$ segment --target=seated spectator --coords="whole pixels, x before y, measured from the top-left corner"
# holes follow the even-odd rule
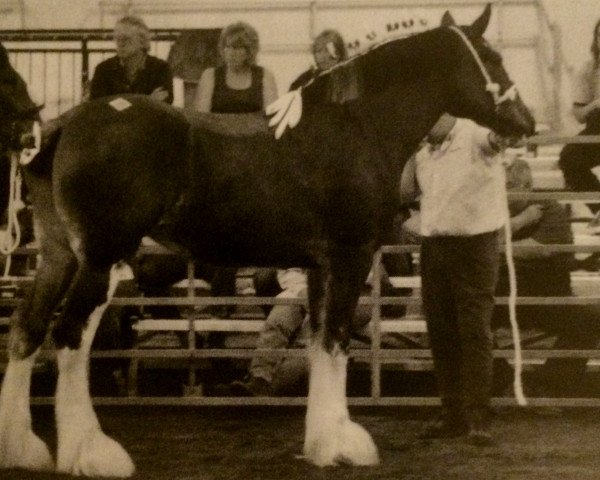
[[[173,97],[172,74],[168,63],[149,54],[151,35],[150,31],[145,23],[141,18],[134,16],[126,16],[117,21],[114,31],[114,39],[116,46],[116,55],[98,64],[95,70],[90,87],[89,98],[94,99],[106,96],[127,93],[147,94],[156,99],[172,103]]]
[[[521,328],[535,328],[556,336],[555,349],[583,350],[596,348],[600,337],[600,305],[517,305],[517,318]],[[570,282],[570,274],[573,264],[573,254],[568,252],[522,251],[515,249],[514,256],[519,296],[536,296],[545,297],[573,295]],[[562,205],[552,200],[534,202],[520,201],[510,201],[511,225],[514,245],[569,244],[573,242],[568,213]],[[584,376],[586,370],[587,358],[548,358],[544,365],[535,371],[530,383],[526,384],[529,395],[542,396],[575,396],[586,391]],[[530,191],[532,187],[532,176],[530,168],[526,161],[517,159],[507,169],[507,188],[511,191]],[[505,263],[501,268],[496,292],[497,296],[507,296],[509,292],[507,267]],[[495,305],[493,327],[508,325],[508,311],[506,305]],[[497,359],[497,367],[503,362]]]
[[[306,377],[308,365],[304,357],[289,357],[284,359],[279,357],[257,356],[251,362],[248,375],[244,380],[232,382],[228,389],[221,389],[220,393],[241,396],[264,396],[277,394],[291,390]],[[278,349],[305,346],[310,336],[310,324],[304,304],[281,304],[273,306],[265,321],[257,342],[257,349]],[[306,273],[300,269],[277,270],[277,280],[282,289],[275,298],[307,298]],[[372,307],[368,305],[358,306],[353,323],[353,331],[361,331],[371,319]],[[381,280],[382,296],[407,295],[411,290],[403,289],[395,289],[391,284],[384,268]],[[405,314],[405,305],[383,305],[381,315],[398,317]],[[369,287],[365,293],[370,294]],[[257,294],[262,293],[258,289]]]
[[[277,98],[277,89],[273,74],[267,69],[255,63],[259,49],[259,35],[252,26],[242,21],[226,26],[222,31],[219,40],[219,48],[222,64],[214,68],[207,68],[202,74],[197,88],[194,102],[196,110],[203,112],[226,113],[244,113],[259,112]],[[237,268],[221,267],[216,269],[210,282],[212,287],[211,291],[214,296],[235,296],[235,280]],[[227,318],[233,313],[235,306],[227,305],[225,306],[216,306],[211,309],[217,316]]]
[[[591,55],[574,77],[573,92],[573,108],[572,113],[577,121],[586,126],[578,135],[600,135],[600,19],[595,25],[593,32],[590,51]],[[600,191],[600,144],[596,143],[579,144],[574,143],[565,145],[560,154],[559,166],[562,170],[567,188],[580,192],[591,191]],[[578,264],[580,268],[596,272],[600,267],[600,254],[594,253]],[[588,207],[596,215],[589,225],[590,229],[596,233],[600,231],[600,203],[589,203]]]
[[[90,100],[113,95],[131,93],[148,95],[158,100],[171,103],[173,99],[172,72],[168,63],[149,54],[151,37],[150,29],[141,18],[134,16],[125,16],[117,21],[113,33],[116,51],[116,55],[98,64],[91,81],[89,95]],[[166,290],[172,277],[178,280],[186,275],[187,262],[185,258],[167,254],[139,255],[131,262],[140,290],[149,296],[167,296]],[[131,308],[109,307],[106,317],[116,317],[114,310],[122,310],[121,329],[131,336],[127,326],[130,322],[129,318],[136,310]],[[172,306],[155,306],[147,308],[153,316],[167,318],[179,316],[178,309]]]

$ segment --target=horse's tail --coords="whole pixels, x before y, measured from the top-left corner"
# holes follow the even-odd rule
[[[44,124],[42,131],[42,140],[40,150],[27,166],[27,170],[37,176],[51,176],[54,156],[62,131],[63,122],[58,120],[62,119],[60,117]]]

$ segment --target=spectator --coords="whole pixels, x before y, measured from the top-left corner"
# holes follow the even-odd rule
[[[116,46],[116,55],[97,65],[90,87],[90,99],[125,93],[147,94],[159,100],[171,103],[173,99],[172,76],[168,63],[148,54],[150,47],[151,33],[144,21],[137,16],[125,16],[116,22],[113,36]],[[185,276],[187,262],[185,258],[167,254],[139,255],[131,263],[140,289],[148,296],[159,296],[166,295],[166,288],[172,283],[171,279]],[[171,306],[153,306],[148,309],[153,316],[167,318],[180,316],[178,309]],[[143,242],[148,243],[147,239]]]
[[[291,345],[299,332],[306,314],[303,305],[277,305],[272,308],[266,308],[267,318],[257,343],[257,348],[286,348]],[[260,270],[254,279],[257,296],[269,296],[274,295],[278,297],[307,298],[306,275],[301,269],[293,268],[288,270],[266,269]],[[290,91],[299,88],[311,80],[322,71],[332,67],[340,61],[347,58],[347,53],[343,39],[339,33],[333,30],[325,30],[315,38],[312,49],[315,65],[301,74],[290,84]],[[278,358],[256,357],[251,363],[248,376],[242,381],[234,381],[231,386],[232,393],[240,395],[267,395],[271,393],[271,383],[280,362]],[[329,89],[321,91],[319,101],[328,101],[333,93]]]
[[[348,55],[343,38],[339,32],[329,29],[322,32],[314,39],[312,47],[312,52],[315,65],[311,67],[296,78],[290,85],[290,90],[294,90],[304,85],[321,72],[334,66],[338,63],[347,59]]]
[[[246,113],[262,111],[266,105],[277,99],[277,90],[275,80],[271,72],[263,67],[256,65],[256,59],[259,49],[259,38],[255,29],[246,23],[238,22],[224,28],[219,39],[219,50],[223,63],[220,67],[206,69],[202,74],[196,91],[195,106],[198,111],[221,113]]]
[[[579,135],[600,135],[600,19],[594,27],[590,50],[591,56],[577,73],[574,80],[573,91],[573,113],[578,122],[586,125]],[[563,173],[567,187],[576,191],[600,191],[599,171],[600,161],[600,144],[567,144],[560,153],[559,165]],[[593,254],[588,261],[590,270],[598,270],[598,254]],[[589,203],[589,208],[599,216],[600,204],[596,203]],[[596,216],[589,225],[596,229],[600,226],[600,217]]]
[[[116,22],[113,36],[116,46],[116,55],[98,64],[96,68],[90,85],[89,94],[90,100],[113,95],[128,93],[146,94],[158,100],[171,103],[173,99],[172,74],[168,63],[149,54],[151,33],[144,21],[137,16],[125,16]],[[149,296],[161,296],[166,294],[165,270],[181,270],[185,272],[186,260],[173,255],[139,255],[131,263],[137,280],[139,289]],[[94,349],[117,348],[131,348],[134,338],[131,326],[131,318],[140,314],[136,307],[119,307],[111,306],[106,311],[94,342]],[[129,362],[125,360],[94,359],[91,364],[93,382],[92,387],[97,393],[105,394],[124,393],[123,377]],[[153,316],[167,318],[179,316],[179,310],[174,306],[153,306],[148,308]],[[135,287],[128,282],[121,282],[116,294],[129,296],[135,294]],[[160,276],[154,273],[161,272]]]
[[[267,311],[268,315],[256,347],[266,349],[286,348],[306,339],[308,332],[308,324],[305,320],[306,314],[303,305],[277,305]],[[284,385],[295,384],[294,372],[303,374],[306,368],[303,360],[295,358],[286,359],[285,363],[279,358],[255,357],[250,365],[248,377],[241,381],[234,381],[230,387],[231,393],[238,395],[268,395],[273,393],[272,383],[277,371],[284,371],[290,373],[282,375]],[[343,37],[336,30],[324,30],[314,40],[312,50],[315,66],[310,67],[291,83],[290,90],[300,88],[321,73],[348,58]],[[298,269],[293,268],[286,270],[278,270],[262,271],[257,277],[255,283],[257,295],[264,296],[274,294],[278,297],[306,298],[307,294],[305,273]],[[351,71],[348,75],[338,76],[331,82],[327,82],[313,100],[320,102],[334,101],[340,102],[354,98],[358,95],[358,84]],[[391,284],[386,283],[386,293],[398,293],[392,289]],[[358,323],[366,324],[364,317]],[[397,268],[393,274],[401,274]]]
[[[415,156],[415,179],[403,183],[405,197],[416,198],[418,184],[421,194],[421,268],[423,305],[442,405],[442,415],[423,430],[421,438],[455,437],[467,434],[469,442],[480,446],[493,443],[489,428],[489,407],[492,377],[492,337],[491,322],[499,261],[498,233],[505,221],[504,171],[496,155],[502,142],[494,133],[470,121],[443,114],[428,135],[426,144]]]
[[[117,22],[114,31],[114,39],[116,46],[116,56],[110,58],[97,65],[90,87],[90,100],[106,96],[127,93],[147,94],[156,99],[172,103],[173,97],[172,75],[168,63],[149,54],[151,35],[150,30],[141,18],[133,16],[125,16]]]
[[[277,90],[274,77],[270,71],[256,64],[256,59],[259,49],[259,38],[255,29],[246,23],[238,22],[225,27],[221,33],[219,41],[219,50],[223,64],[215,68],[208,68],[202,73],[197,89],[194,103],[197,111],[220,113],[245,113],[258,112],[277,98]],[[216,268],[210,285],[213,296],[234,296],[236,292],[235,287],[235,278],[237,269],[229,267]],[[234,310],[234,306],[217,306],[211,310],[220,317],[229,317]]]
[[[557,337],[554,348],[578,350],[595,348],[600,338],[600,307],[596,305],[517,305],[517,316],[520,326],[526,328],[537,328]],[[511,225],[514,245],[571,244],[573,240],[568,211],[557,201],[547,200],[542,202],[510,201]],[[557,252],[537,251],[525,252],[515,249],[514,256],[519,296],[529,296],[550,297],[554,296],[567,297],[573,295],[570,282],[570,272],[573,265],[573,254],[569,252]],[[528,387],[529,395],[554,396],[563,396],[577,395],[585,390],[584,376],[587,362],[587,358],[549,358],[540,369],[535,371],[535,375]],[[507,169],[507,189],[514,191],[530,191],[532,187],[532,177],[530,168],[526,161],[517,159]],[[509,292],[507,266],[502,264],[496,295],[507,296]],[[493,325],[497,327],[508,323],[508,313],[506,305],[497,305],[494,311]]]
[[[232,382],[228,390],[222,393],[240,396],[264,396],[273,395],[292,390],[306,377],[308,366],[305,357],[289,357],[284,359],[276,357],[258,356],[251,361],[248,375],[244,380]],[[310,336],[310,323],[304,305],[296,304],[279,304],[272,308],[259,335],[257,349],[278,349],[305,346]],[[300,269],[277,270],[277,278],[282,291],[275,298],[307,298],[306,274]],[[372,309],[370,305],[358,306],[352,325],[353,332],[361,331],[370,321]],[[384,268],[381,280],[382,296],[405,295],[410,291],[403,289],[395,289],[391,284]],[[382,306],[382,315],[398,317],[405,314],[405,306]],[[364,293],[370,295],[370,288]]]

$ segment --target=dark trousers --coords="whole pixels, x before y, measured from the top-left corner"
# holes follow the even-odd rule
[[[442,405],[447,409],[464,410],[466,414],[489,407],[492,381],[493,345],[493,336],[491,328],[491,319],[494,306],[494,294],[499,265],[498,231],[473,236],[455,237],[424,237],[421,250],[422,286],[423,305],[428,327],[430,342]]]
[[[563,173],[567,188],[577,191],[600,191],[600,183],[598,179],[591,169],[600,165],[600,144],[568,144],[561,150],[559,161],[559,166]],[[600,113],[594,112],[587,121],[586,128],[579,132],[579,135],[595,135],[600,134]],[[600,204],[596,203],[589,203],[588,206],[594,214],[600,209]]]

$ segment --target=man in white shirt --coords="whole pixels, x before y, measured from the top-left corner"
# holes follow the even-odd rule
[[[489,408],[492,379],[492,344],[491,318],[494,306],[494,293],[499,267],[499,232],[505,223],[506,207],[504,169],[497,154],[503,141],[492,132],[470,121],[444,114],[429,132],[425,146],[415,156],[413,184],[420,190],[422,248],[421,253],[422,295],[431,347],[443,409],[442,416],[423,430],[421,438],[457,437],[466,434],[470,443],[483,446],[493,443],[489,430]],[[403,180],[404,187],[412,182]]]

